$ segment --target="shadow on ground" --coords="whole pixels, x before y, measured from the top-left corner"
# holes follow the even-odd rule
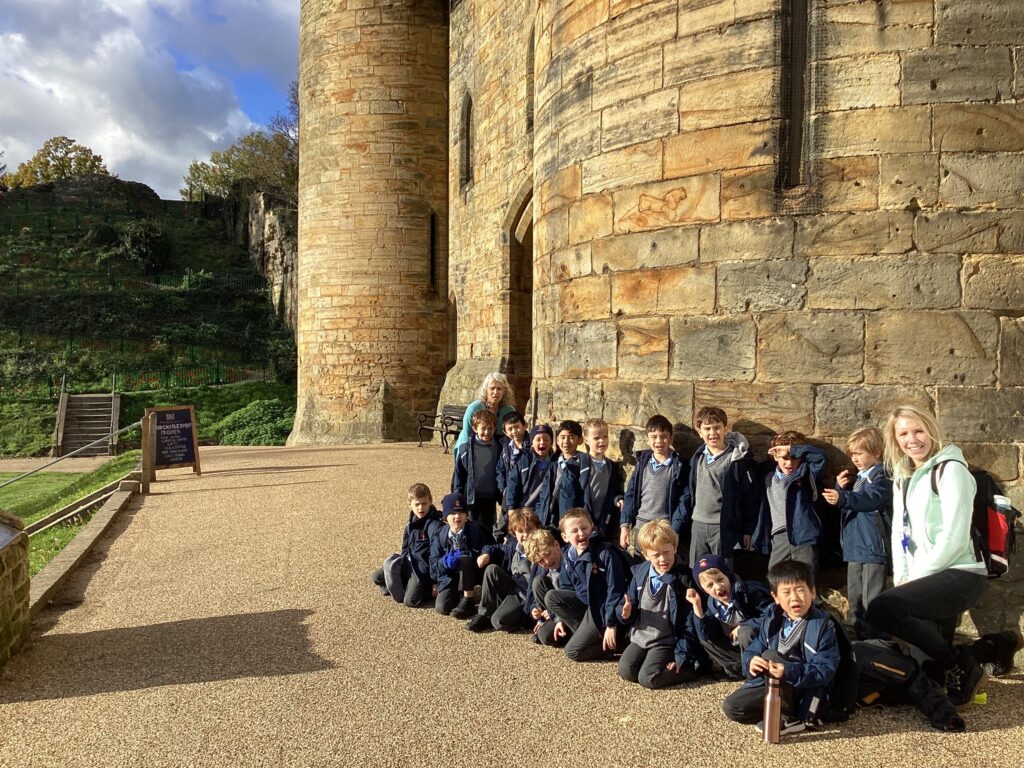
[[[66,698],[171,685],[244,678],[285,676],[325,670],[335,666],[312,651],[305,620],[314,612],[307,610],[283,610],[270,612],[233,615],[73,634],[51,634],[35,638],[16,666],[46,670],[46,675],[8,675],[0,695],[0,703]]]

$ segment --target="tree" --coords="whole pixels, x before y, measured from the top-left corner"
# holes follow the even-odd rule
[[[31,159],[19,165],[15,173],[5,179],[12,188],[31,186],[52,181],[57,179],[72,178],[95,174],[110,176],[109,171],[106,167],[101,156],[96,154],[90,149],[65,136],[56,136],[47,140]]]
[[[184,185],[180,192],[183,199],[193,199],[203,193],[220,197],[227,197],[234,183],[244,180],[252,181],[258,188],[279,190],[289,201],[297,201],[298,165],[298,82],[293,80],[289,87],[289,113],[277,113],[270,120],[266,129],[254,131],[241,137],[238,141],[224,150],[212,152],[208,162],[192,161],[183,180]]]

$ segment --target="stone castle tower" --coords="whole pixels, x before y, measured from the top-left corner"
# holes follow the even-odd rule
[[[663,412],[687,427],[701,404],[720,404],[755,442],[784,427],[840,443],[854,427],[876,422],[894,402],[913,401],[929,407],[970,457],[1013,486],[1019,481],[1024,430],[1024,3],[995,0],[462,0],[449,9],[415,0],[305,0],[302,5],[302,168],[300,186],[300,410],[293,441],[405,436],[411,409],[470,399],[486,371],[506,369],[539,420],[603,416],[619,432],[624,451],[650,413]],[[437,218],[436,243],[426,235],[430,210]]]

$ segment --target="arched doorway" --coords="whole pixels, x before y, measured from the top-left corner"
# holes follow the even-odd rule
[[[517,397],[517,405],[522,411],[531,397],[533,337],[533,230],[532,185],[528,185],[517,195],[506,221],[506,237],[508,245],[508,263],[509,285],[507,310],[506,371]]]

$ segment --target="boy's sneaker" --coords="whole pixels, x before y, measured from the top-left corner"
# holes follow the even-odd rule
[[[780,736],[802,732],[807,728],[807,724],[803,720],[783,715],[780,727]],[[759,721],[755,727],[757,733],[763,735],[764,729],[764,721]]]
[[[946,683],[947,695],[951,703],[957,707],[963,707],[973,702],[976,691],[987,677],[967,646],[956,646],[957,660],[946,672]]]
[[[454,618],[462,620],[467,619],[474,615],[478,609],[471,599],[463,597],[453,610],[450,615]]]
[[[490,617],[479,613],[469,619],[466,625],[466,629],[472,632],[484,632],[493,629]]]
[[[969,647],[976,661],[986,669],[992,676],[1000,676],[1011,672],[1014,667],[1014,658],[1016,654],[1024,645],[1024,639],[1018,631],[1010,630],[983,635]]]

